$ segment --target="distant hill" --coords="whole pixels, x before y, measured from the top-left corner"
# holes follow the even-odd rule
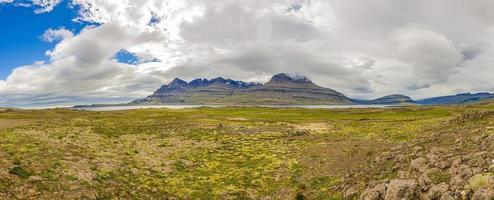
[[[188,82],[179,79],[175,79],[167,85],[163,85],[151,95],[145,98],[133,101],[132,104],[230,104],[253,105],[332,105],[359,104],[390,104],[413,103],[415,102],[408,97],[403,95],[392,95],[369,101],[361,100],[354,100],[335,90],[319,86],[306,77],[300,76],[291,76],[283,72],[272,77],[269,82],[264,84],[247,82],[233,80],[220,77],[211,80],[205,79],[198,79]]]
[[[479,102],[483,100],[492,99],[494,99],[494,94],[490,93],[478,93],[474,94],[470,93],[463,93],[461,94],[453,95],[449,96],[445,96],[430,98],[416,101],[418,102],[416,103],[427,105],[438,105],[457,104],[463,104]]]
[[[382,105],[401,104],[416,104],[416,102],[414,100],[407,96],[399,94],[395,94],[387,96],[386,96],[372,100],[354,100],[352,101],[356,104],[369,104]]]

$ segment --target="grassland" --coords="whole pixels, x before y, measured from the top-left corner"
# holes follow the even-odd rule
[[[381,153],[401,145],[426,138],[446,129],[460,129],[460,122],[454,121],[467,113],[494,110],[491,104],[473,106],[441,107],[414,107],[383,109],[340,109],[336,110],[316,109],[239,107],[186,109],[181,110],[159,109],[101,112],[79,111],[64,109],[38,110],[0,110],[0,199],[254,199],[343,199],[347,185],[355,186],[357,195],[370,180],[393,178],[397,172],[389,169],[396,163],[370,167],[369,162]],[[484,122],[474,126],[486,128],[488,124]],[[361,175],[348,177],[349,173]]]

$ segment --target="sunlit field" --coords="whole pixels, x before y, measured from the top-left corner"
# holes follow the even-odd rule
[[[161,109],[97,112],[62,109],[40,110],[22,110],[0,109],[0,198],[35,199],[262,199],[346,199],[358,198],[369,182],[396,178],[416,156],[411,153],[414,146],[426,149],[437,146],[448,149],[458,146],[454,140],[465,140],[464,146],[456,152],[472,151],[476,148],[467,139],[479,135],[493,133],[494,119],[494,107],[487,105],[444,107],[408,107],[377,109],[319,109],[236,107],[183,109],[179,110]],[[399,159],[382,159],[391,152],[404,155]]]

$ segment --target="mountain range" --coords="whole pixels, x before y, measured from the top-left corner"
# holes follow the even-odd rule
[[[306,77],[302,76],[292,76],[285,73],[281,73],[273,76],[268,82],[263,84],[259,83],[239,81],[220,77],[212,79],[196,79],[189,82],[177,78],[168,84],[162,86],[151,95],[145,98],[135,100],[129,104],[135,105],[180,104],[215,104],[238,105],[353,105],[375,105],[414,104],[433,105],[456,104],[463,104],[476,102],[487,99],[494,99],[494,94],[490,93],[466,93],[448,96],[435,97],[416,101],[407,96],[400,94],[395,94],[386,96],[372,100],[362,100],[349,98],[342,93],[332,89],[319,86]]]
[[[336,90],[319,86],[306,77],[302,76],[291,76],[284,73],[274,75],[266,84],[238,81],[219,77],[211,80],[205,79],[196,79],[189,82],[176,78],[167,85],[163,85],[151,95],[145,98],[133,101],[132,104],[229,104],[254,105],[258,104],[263,105],[333,105],[367,104],[415,104],[415,101],[404,95],[395,94],[383,97],[373,100],[358,100],[349,98]]]
[[[456,95],[446,96],[436,97],[420,100],[417,101],[418,104],[431,105],[437,105],[458,104],[466,104],[471,103],[478,102],[483,100],[494,99],[494,94],[490,93],[474,93],[476,94],[468,93],[462,93]]]

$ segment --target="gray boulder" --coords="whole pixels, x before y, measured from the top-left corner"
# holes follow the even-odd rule
[[[494,191],[491,187],[491,189],[480,189],[474,192],[473,197],[472,195],[472,200],[493,200],[494,198]]]
[[[386,183],[382,182],[384,183],[380,183],[371,188],[366,189],[361,195],[360,198],[362,200],[384,200],[385,195],[386,193],[387,183]]]
[[[415,159],[411,161],[410,168],[411,171],[424,172],[428,169],[428,160],[425,158],[421,157],[416,159]]]
[[[417,182],[414,180],[392,180],[389,184],[386,192],[385,199],[386,200],[413,200],[418,198],[418,190],[419,190]]]
[[[449,189],[449,185],[445,183],[440,183],[440,184],[432,186],[428,192],[426,196],[427,198],[425,199],[432,199],[430,200],[440,199],[443,195],[444,194],[450,194]]]

